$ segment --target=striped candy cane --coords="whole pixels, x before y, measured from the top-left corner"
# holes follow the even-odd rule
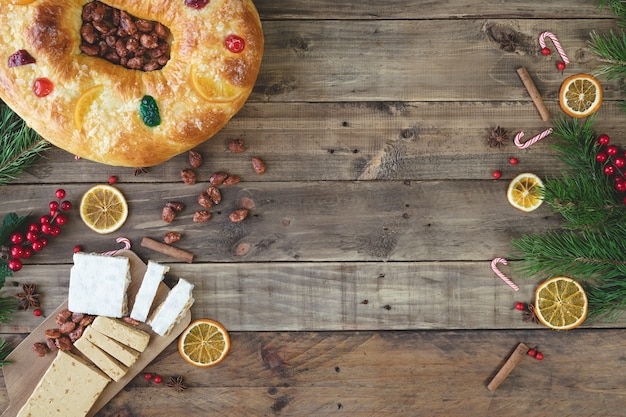
[[[508,285],[514,290],[517,291],[519,290],[519,287],[514,283],[504,274],[498,269],[498,263],[502,263],[504,265],[508,265],[508,261],[506,259],[497,257],[499,258],[497,258],[493,259],[491,263],[491,268],[495,274],[499,277]]]
[[[546,46],[545,38],[551,39],[554,45],[562,60],[565,64],[569,64],[569,60],[556,36],[552,33],[548,31],[544,31],[546,32],[541,33],[539,37],[539,44],[543,50]]]
[[[131,246],[130,240],[126,238],[122,237],[118,237],[116,240],[117,243],[124,243],[124,248],[116,250],[114,250],[102,253],[102,255],[111,256],[115,255],[116,254],[121,250],[130,250]]]
[[[514,138],[514,143],[518,148],[523,149],[527,148],[535,143],[551,134],[553,130],[552,128],[549,128],[525,142],[521,144],[520,140],[524,135],[524,131],[520,131]]]

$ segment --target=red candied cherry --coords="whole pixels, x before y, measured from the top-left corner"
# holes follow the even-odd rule
[[[24,251],[24,247],[19,245],[13,245],[10,250],[11,256],[14,258],[21,258],[23,255]]]
[[[22,258],[27,259],[31,257],[33,253],[32,248],[28,247],[24,247],[23,252]]]
[[[109,178],[108,182],[111,186],[112,185],[118,182],[118,177],[114,175],[111,175]]]
[[[54,225],[50,227],[50,235],[54,237],[58,236],[61,232],[61,228],[58,225]]]
[[[600,163],[604,163],[608,158],[608,157],[607,153],[603,152],[598,152],[596,156],[596,161]]]
[[[61,203],[61,209],[65,211],[67,211],[71,209],[72,207],[72,205],[70,201],[69,201],[66,200]]]
[[[501,178],[502,174],[503,173],[499,170],[496,170],[492,172],[492,176],[494,179],[498,179]]]
[[[39,78],[34,81],[33,86],[33,91],[36,96],[41,98],[49,95],[54,89],[54,85],[52,81],[46,78]]]
[[[226,37],[225,42],[226,46],[229,51],[234,53],[238,53],[242,52],[245,48],[245,43],[244,39],[236,35],[232,34]]]
[[[198,10],[203,8],[208,4],[210,0],[185,0],[185,5],[187,6]]]
[[[605,167],[604,168],[604,174],[608,176],[616,174],[615,173],[615,169],[613,166],[609,165]]]
[[[151,373],[144,373],[144,379],[148,380],[148,381],[152,379],[153,378],[153,374]]]
[[[9,68],[26,65],[31,64],[36,62],[36,61],[29,52],[23,49],[20,49],[9,56],[8,63]]]
[[[610,143],[610,138],[609,136],[605,134],[601,134],[598,138],[597,141],[599,145],[606,146]]]
[[[11,243],[16,244],[16,245],[22,243],[24,240],[24,235],[18,232],[15,232],[10,235],[10,239]]]
[[[57,189],[55,193],[57,199],[62,200],[65,198],[66,194],[65,190],[61,189]]]
[[[564,71],[566,67],[566,65],[563,61],[559,61],[556,65],[556,68],[560,71]]]
[[[542,352],[537,352],[535,356],[534,355],[535,359],[539,360],[543,360],[544,356]]]
[[[618,152],[618,147],[614,145],[609,145],[611,146],[607,146],[606,151],[607,155],[612,156],[616,155]]]
[[[56,211],[59,207],[59,203],[56,201],[52,201],[49,203],[49,207],[51,211]]]
[[[154,383],[159,384],[163,383],[162,382],[162,377],[159,375],[155,375],[154,378]]]
[[[74,245],[73,252],[76,253],[80,252],[82,251],[82,247],[80,245],[76,245],[75,247]]]
[[[66,214],[61,213],[56,217],[55,222],[59,225],[63,225],[67,223],[68,218]]]
[[[22,263],[19,259],[11,259],[8,263],[8,268],[12,271],[16,272],[22,269],[23,264]]]
[[[509,159],[509,163],[512,165],[516,165],[520,162],[519,161],[517,158],[513,157],[512,157]]]
[[[38,236],[38,232],[30,231],[29,230],[26,234],[26,238],[29,242],[33,242],[37,240]]]
[[[519,311],[523,311],[525,308],[525,306],[523,302],[517,302],[515,305],[515,309]]]
[[[546,56],[550,55],[551,51],[548,47],[545,47],[541,49],[541,51],[542,55]]]
[[[532,357],[535,357],[536,353],[537,355],[537,350],[533,348],[530,348],[527,352],[528,355]]]
[[[35,240],[31,245],[33,251],[38,252],[42,250],[44,246],[39,240]]]
[[[615,157],[613,160],[613,164],[618,168],[623,168],[626,164],[626,159],[622,157]]]
[[[42,310],[38,309],[36,309],[33,311],[33,315],[37,317],[41,316],[42,314]]]

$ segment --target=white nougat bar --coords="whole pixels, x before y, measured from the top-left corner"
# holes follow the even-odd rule
[[[148,263],[141,285],[136,295],[130,317],[141,322],[145,322],[147,319],[159,286],[165,275],[169,271],[169,267],[150,260]]]
[[[183,279],[179,279],[178,283],[171,289],[163,303],[156,309],[147,322],[152,328],[154,332],[162,336],[168,335],[174,325],[182,319],[194,302],[192,292],[194,285]]]

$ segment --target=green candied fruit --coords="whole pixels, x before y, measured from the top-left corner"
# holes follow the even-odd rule
[[[161,122],[161,120],[158,106],[155,100],[152,96],[147,95],[142,98],[140,109],[140,114],[144,123],[145,124],[150,127],[158,126]]]

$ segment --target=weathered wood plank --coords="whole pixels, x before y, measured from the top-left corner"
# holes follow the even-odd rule
[[[207,415],[288,416],[346,414],[357,416],[438,415],[452,416],[485,415],[623,415],[625,376],[615,371],[623,366],[623,335],[621,331],[591,332],[578,330],[568,333],[542,331],[466,332],[254,333],[234,333],[231,355],[219,366],[207,370],[191,368],[180,359],[174,345],[147,369],[165,376],[184,374],[189,388],[180,395],[162,386],[157,386],[138,377],[104,409],[100,416],[131,415],[138,417],[162,416],[165,409],[176,415]],[[527,357],[495,392],[488,391],[485,384],[519,341],[541,348],[546,358],[541,362]]]
[[[521,287],[518,292],[513,291],[493,273],[488,260],[481,262],[429,262],[409,263],[403,262],[323,263],[181,264],[172,264],[168,279],[170,284],[180,277],[193,282],[196,301],[192,309],[192,318],[208,317],[220,321],[231,331],[278,331],[460,329],[534,329],[542,326],[523,321],[523,315],[513,308],[517,301],[533,301],[535,285],[548,277],[539,277],[535,280],[517,280],[513,272],[508,275]],[[37,265],[27,267],[15,276],[15,282],[34,283],[42,294],[43,312],[51,312],[67,298],[70,265]],[[11,325],[0,325],[0,332],[29,332],[41,322],[29,312],[18,312]],[[587,322],[583,326],[596,328],[622,327],[626,324],[626,318],[613,322]],[[10,282],[5,294],[12,295],[20,290]],[[513,271],[508,267],[502,271]]]
[[[325,102],[338,101],[475,101],[530,100],[515,70],[524,65],[533,76],[540,91],[546,91],[544,99],[555,99],[564,76],[555,69],[555,56],[546,57],[540,54],[537,39],[541,31],[558,27],[559,38],[571,59],[566,74],[592,71],[598,64],[589,53],[588,44],[590,30],[604,32],[617,27],[613,20],[482,20],[427,21],[271,21],[265,23],[266,49],[259,77],[251,97],[253,101]],[[616,99],[621,95],[617,83],[606,83],[605,88],[606,99]],[[515,39],[514,47],[505,39]]]
[[[182,187],[178,184],[122,184],[118,187],[126,195],[129,206],[129,216],[124,226],[108,239],[91,231],[82,223],[76,209],[70,212],[70,221],[48,247],[34,256],[36,263],[70,263],[74,245],[79,244],[87,251],[101,252],[115,248],[114,237],[124,235],[135,244],[137,253],[143,257],[154,254],[138,246],[144,236],[160,240],[167,231],[180,231],[184,237],[175,245],[193,253],[197,262],[358,261],[418,261],[487,260],[508,250],[510,238],[559,226],[560,218],[544,206],[531,213],[524,213],[511,207],[506,199],[507,181],[477,181],[460,179],[455,181],[394,181],[254,183],[222,188],[222,203],[209,210],[214,214],[207,223],[197,224],[192,221],[193,213],[201,208],[197,203],[197,196],[208,186],[207,175],[198,185]],[[0,202],[0,216],[19,209],[20,214],[35,213],[41,215],[52,198],[45,196],[41,189],[25,186],[11,186],[3,189],[3,198]],[[167,201],[181,201],[186,207],[171,224],[161,221],[161,212]],[[91,186],[67,183],[66,191],[77,207],[81,196]],[[232,211],[243,206],[251,208],[249,217],[242,223],[232,223],[227,217]]]
[[[533,18],[552,19],[613,17],[607,10],[597,7],[596,3],[588,0],[571,0],[565,7],[557,2],[547,2],[539,0],[523,1],[511,1],[499,2],[495,8],[494,3],[489,1],[456,0],[428,1],[394,0],[382,3],[377,1],[367,0],[359,2],[358,4],[328,0],[303,1],[299,0],[274,1],[270,0],[255,0],[255,4],[263,20],[284,19],[337,19],[346,20],[369,19],[396,19],[401,20],[408,19],[421,20],[425,19],[498,18]]]
[[[547,103],[553,117],[552,121],[543,123],[531,102],[474,103],[250,103],[215,137],[196,148],[204,155],[205,163],[197,172],[205,179],[213,172],[221,170],[242,176],[244,182],[291,181],[382,180],[431,180],[488,179],[492,170],[502,169],[504,179],[509,179],[522,170],[530,170],[541,176],[561,174],[563,166],[556,161],[549,144],[555,140],[551,137],[525,150],[517,150],[511,142],[518,130],[526,132],[525,140],[544,130],[563,114],[555,101]],[[179,170],[188,167],[187,154],[179,155],[167,163],[151,168],[148,173],[135,176],[130,168],[111,167],[84,160],[77,161],[67,152],[54,148],[11,184],[59,184],[81,182],[106,182],[111,174],[118,176],[121,182],[168,182],[181,183]],[[617,103],[609,101],[604,103],[598,114],[596,126],[603,133],[608,133],[616,143],[626,145],[626,116]],[[500,150],[488,148],[486,140],[488,131],[500,125],[509,131],[509,144]],[[259,176],[252,173],[250,159],[254,154],[263,158],[268,168],[266,174]],[[244,139],[248,150],[242,154],[233,154],[227,151],[227,143],[234,138]],[[516,167],[507,166],[509,156],[517,156],[522,163]]]

